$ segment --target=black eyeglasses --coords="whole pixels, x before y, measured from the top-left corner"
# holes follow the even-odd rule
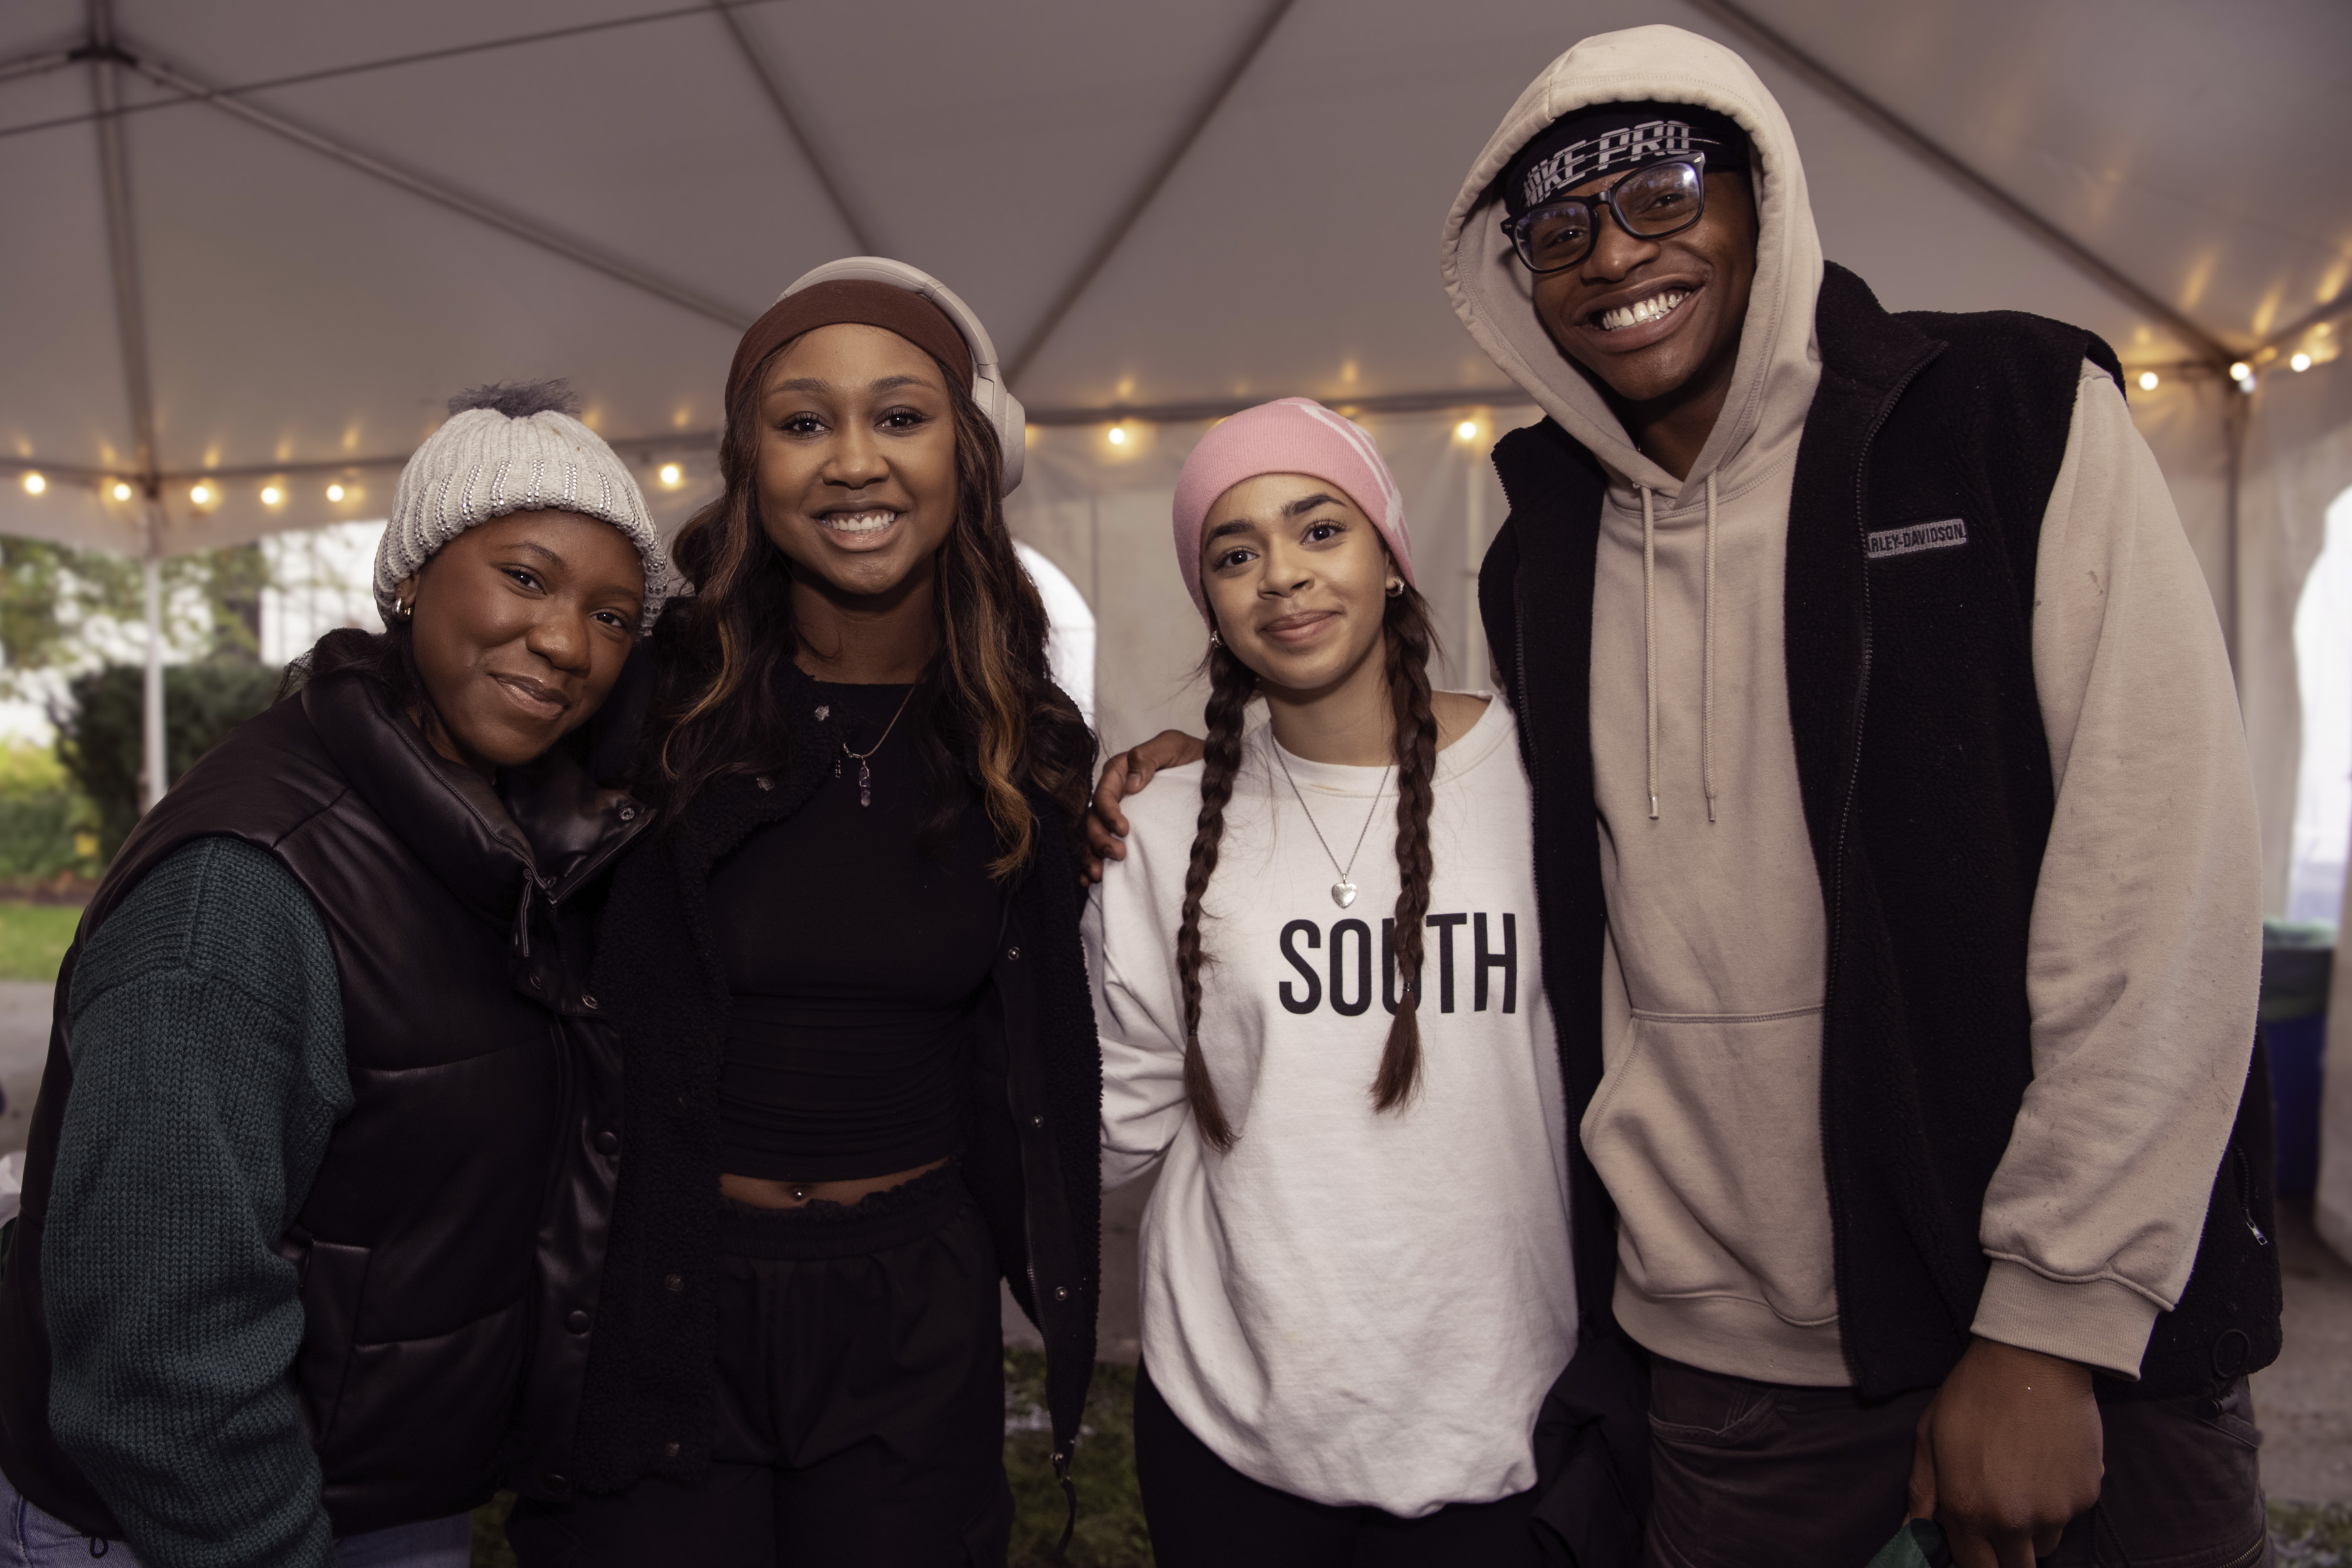
[[[1601,209],[1605,206],[1626,235],[1643,239],[1664,238],[1691,227],[1704,216],[1705,153],[1695,153],[1685,158],[1651,164],[1628,174],[1603,191],[1590,195],[1552,201],[1507,220],[1501,226],[1524,264],[1536,275],[1555,272],[1578,264],[1590,254],[1596,240]]]

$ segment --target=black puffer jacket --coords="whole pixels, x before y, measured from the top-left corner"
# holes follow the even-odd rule
[[[776,774],[729,779],[695,799],[667,832],[648,837],[620,867],[598,938],[594,987],[623,1037],[628,1141],[580,1429],[579,1482],[593,1490],[618,1491],[649,1472],[691,1479],[708,1465],[712,1437],[719,1158],[718,1092],[730,1001],[707,912],[711,868],[757,830],[788,818],[809,799],[837,746],[811,681],[790,668],[783,673],[793,766]],[[1034,856],[1013,886],[969,1064],[965,1180],[988,1220],[1003,1275],[1045,1340],[1055,1461],[1066,1468],[1092,1368],[1099,1259],[1100,1052],[1077,929],[1082,901],[1065,819],[1057,805],[1032,797],[1039,829]]]
[[[563,1467],[614,1163],[610,1137],[612,1037],[582,983],[586,921],[570,913],[652,814],[620,792],[599,790],[560,752],[491,786],[438,758],[368,680],[330,675],[238,729],[178,783],[127,840],[86,914],[60,976],[49,1056],[33,1124],[20,1220],[0,1279],[0,1468],[35,1504],[88,1535],[119,1539],[121,1528],[48,1428],[50,1352],[39,1276],[43,1224],[72,1080],[65,1009],[78,952],[150,870],[196,837],[232,836],[274,854],[304,886],[336,955],[353,1108],[336,1129],[298,1219],[278,1246],[299,1268],[305,1334],[290,1377],[323,1471],[325,1505],[337,1536],[447,1516],[480,1504],[501,1480]],[[516,1430],[524,1407],[542,1414],[530,1425],[562,1440],[527,1452]]]

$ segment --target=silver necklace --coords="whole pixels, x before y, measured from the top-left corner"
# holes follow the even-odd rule
[[[1320,844],[1340,876],[1329,889],[1335,903],[1342,909],[1350,907],[1358,895],[1358,886],[1351,879],[1352,867],[1360,851],[1371,822],[1377,816],[1381,796],[1393,763],[1385,768],[1365,823],[1347,864],[1342,866],[1324,837],[1288,767],[1281,747],[1277,741],[1271,745],[1279,764]]]
[[[857,774],[861,807],[870,807],[871,800],[870,786],[871,779],[868,759],[878,752],[910,701],[913,689],[911,686],[908,693],[886,727],[880,738],[863,753],[851,750],[845,740],[840,742],[841,749],[846,757],[858,761],[860,764]],[[835,777],[842,777],[843,768],[842,759],[835,758]]]

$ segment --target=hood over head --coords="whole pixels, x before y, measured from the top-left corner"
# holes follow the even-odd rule
[[[1654,25],[1585,38],[1554,61],[1522,92],[1472,166],[1445,220],[1441,241],[1441,274],[1457,315],[1496,363],[1564,429],[1623,479],[1670,499],[1729,468],[1769,420],[1801,420],[1820,373],[1812,323],[1824,261],[1792,132],[1780,107],[1744,59],[1721,44],[1674,26]],[[1500,176],[1559,120],[1590,106],[1622,102],[1685,104],[1726,115],[1747,134],[1759,218],[1757,264],[1731,389],[1720,418],[1688,477],[1680,480],[1638,451],[1594,382],[1554,343],[1534,311],[1533,277],[1518,260],[1500,226],[1506,205]]]

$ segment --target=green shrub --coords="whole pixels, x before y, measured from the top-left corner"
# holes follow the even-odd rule
[[[61,874],[92,877],[100,869],[96,805],[76,789],[59,761],[48,748],[17,742],[0,744],[0,885],[21,887],[31,883],[52,882]]]
[[[68,711],[59,718],[58,755],[67,772],[95,805],[101,858],[109,859],[140,817],[142,803],[143,670],[132,665],[110,665],[75,679],[68,687]],[[282,674],[275,668],[251,664],[215,663],[173,666],[164,670],[167,774],[174,781],[238,724],[264,710],[274,700]]]

